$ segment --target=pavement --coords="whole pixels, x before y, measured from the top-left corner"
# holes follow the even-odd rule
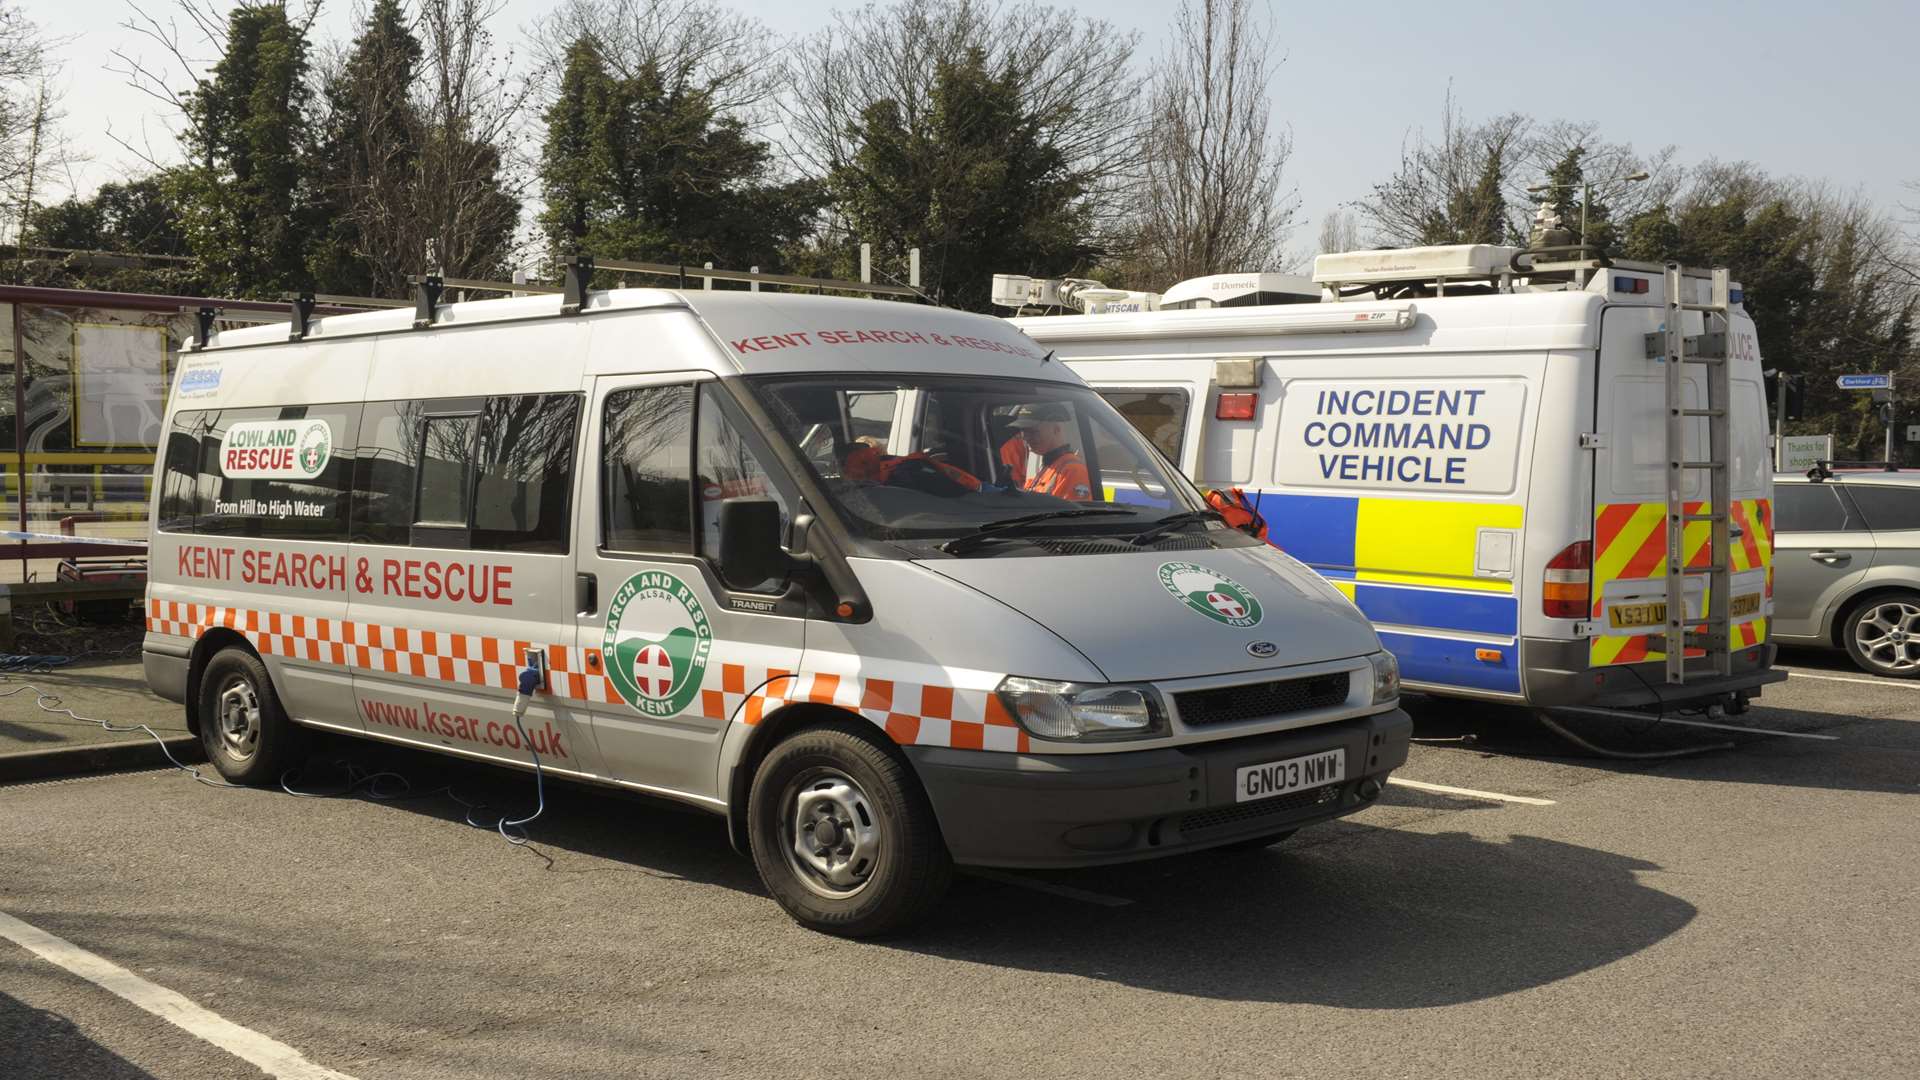
[[[122,658],[84,659],[72,664],[43,670],[0,673],[0,782],[160,764],[165,758],[154,736],[167,743],[167,751],[183,761],[200,757],[196,740],[187,730],[181,706],[157,698],[148,689],[140,661]],[[105,725],[69,716],[67,711],[109,722]],[[155,734],[139,730],[143,724]]]
[[[353,742],[327,743],[295,789],[321,795],[342,778],[337,761],[402,774],[371,789],[384,797],[299,798],[284,791],[213,788],[171,768],[0,786],[0,1031],[0,1077],[219,1077],[271,1076],[335,1078],[1188,1076],[1909,1078],[1920,1074],[1920,889],[1920,685],[1865,677],[1830,653],[1789,654],[1793,676],[1735,722],[1785,735],[1579,723],[1586,738],[1636,748],[1732,742],[1731,748],[1655,763],[1579,756],[1509,711],[1414,700],[1419,742],[1398,777],[1456,791],[1392,786],[1380,805],[1264,852],[1212,854],[1072,873],[967,875],[920,933],[882,943],[851,943],[800,930],[767,897],[717,820],[633,798],[555,783],[524,848],[467,823],[464,799],[481,822],[534,805],[529,777]],[[149,1009],[230,1025],[197,1037]],[[125,972],[101,985],[73,973],[97,961]],[[18,701],[0,702],[0,719],[27,728]],[[69,685],[74,700],[115,688]]]

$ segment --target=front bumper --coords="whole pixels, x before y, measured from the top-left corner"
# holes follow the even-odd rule
[[[1093,754],[1017,754],[932,747],[904,747],[929,795],[954,861],[968,865],[1012,867],[1072,867],[1124,862],[1185,852],[1284,831],[1354,813],[1370,804],[1390,771],[1406,761],[1413,724],[1404,711],[1393,711],[1286,732],[1155,749]],[[1234,777],[1238,768],[1337,748],[1346,749],[1346,779],[1334,784],[1247,803],[1235,802]]]
[[[1788,673],[1771,669],[1777,647],[1771,642],[1737,650],[1733,655],[1733,675],[1723,678],[1704,669],[1704,661],[1690,660],[1685,684],[1668,685],[1664,661],[1589,667],[1589,642],[1527,638],[1523,645],[1528,704],[1548,707],[1566,705],[1624,709],[1697,705],[1741,694],[1752,696],[1764,685],[1787,680]]]

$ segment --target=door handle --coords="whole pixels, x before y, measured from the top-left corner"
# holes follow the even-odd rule
[[[1852,554],[1828,549],[1821,549],[1809,553],[1809,558],[1817,562],[1832,566],[1846,566],[1851,562]]]
[[[597,613],[597,573],[576,573],[576,611],[582,615],[591,615]]]

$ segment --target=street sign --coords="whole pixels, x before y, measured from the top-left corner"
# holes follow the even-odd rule
[[[1832,460],[1833,437],[1829,435],[1809,436],[1782,436],[1780,442],[1780,459],[1779,472],[1799,472],[1807,470],[1820,460]]]
[[[1856,390],[1890,389],[1892,385],[1892,374],[1867,373],[1865,374],[1849,374],[1837,376],[1836,382],[1839,389]]]

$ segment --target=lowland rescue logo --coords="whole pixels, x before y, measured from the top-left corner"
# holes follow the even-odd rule
[[[220,463],[223,474],[230,478],[257,478],[291,480],[313,479],[323,472],[331,458],[332,436],[330,425],[324,420],[312,420],[242,422],[233,424],[222,439]]]
[[[1262,617],[1262,609],[1258,600],[1249,589],[1234,580],[1206,567],[1191,562],[1167,562],[1158,571],[1160,581],[1170,594],[1179,599],[1190,609],[1217,622],[1237,628],[1249,628],[1258,624]]]
[[[608,611],[603,649],[609,677],[621,698],[647,716],[670,717],[683,712],[700,692],[712,645],[712,629],[702,604],[685,582],[668,572],[648,571],[633,575],[615,591]]]

